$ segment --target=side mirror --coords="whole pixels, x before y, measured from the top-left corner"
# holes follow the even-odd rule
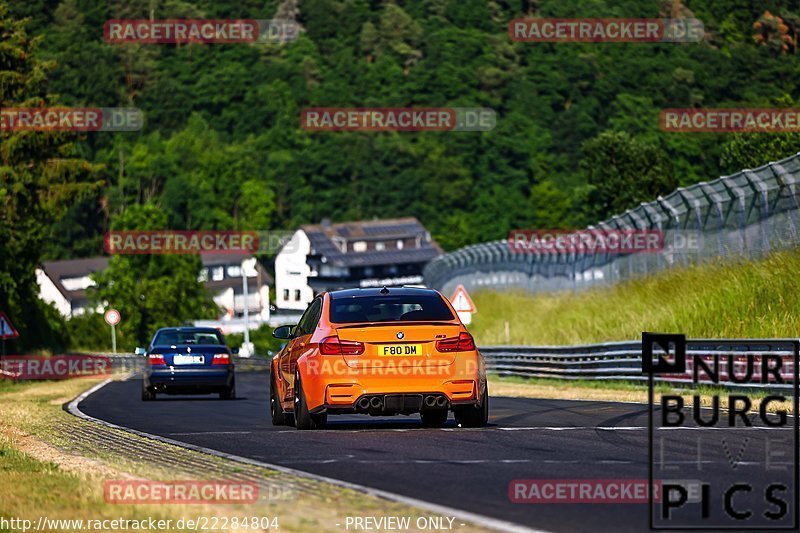
[[[136,347],[135,350],[134,354],[138,356],[142,356],[146,355],[146,349],[141,347]]]
[[[285,326],[280,326],[274,329],[272,334],[275,338],[288,340],[292,338],[292,331],[295,326],[283,325]]]
[[[237,347],[233,348],[232,347],[231,353],[232,351],[232,355],[238,355],[239,353],[239,348]]]

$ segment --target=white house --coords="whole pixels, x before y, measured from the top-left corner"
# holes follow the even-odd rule
[[[246,304],[250,317],[251,327],[255,328],[270,319],[270,309],[269,286],[272,280],[270,274],[258,262],[252,271],[246,273],[248,292],[245,302],[242,264],[244,260],[252,257],[244,254],[202,254],[201,259],[203,265],[199,278],[212,295],[213,300],[224,310],[219,322],[235,321],[243,316]],[[89,303],[86,291],[95,284],[90,275],[108,267],[109,257],[96,257],[94,258],[44,262],[36,271],[40,298],[46,302],[51,303],[67,318],[83,314],[89,309]]]
[[[345,288],[419,284],[423,281],[422,270],[427,262],[441,254],[441,250],[424,227],[415,217],[393,219],[347,222],[333,224],[326,220],[318,224],[301,226],[276,256],[275,263],[276,308],[283,310],[304,310],[316,294],[325,291]]]
[[[89,306],[86,289],[95,285],[90,277],[92,273],[103,270],[108,266],[108,257],[96,257],[94,258],[44,262],[35,272],[39,289],[39,298],[48,303],[53,303],[63,317],[70,317],[83,314]]]

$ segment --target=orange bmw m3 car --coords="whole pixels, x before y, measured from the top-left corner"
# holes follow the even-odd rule
[[[379,416],[419,414],[424,426],[437,427],[445,424],[452,410],[457,423],[466,427],[482,427],[488,423],[488,396],[485,366],[472,338],[448,300],[435,290],[422,288],[383,288],[339,290],[320,294],[311,303],[296,326],[281,326],[273,331],[274,336],[289,341],[272,360],[270,374],[270,404],[273,425],[295,425],[299,430],[325,427],[328,415],[354,413]]]

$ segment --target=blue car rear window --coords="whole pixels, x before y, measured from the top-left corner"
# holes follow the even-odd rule
[[[157,333],[152,345],[159,345],[163,346],[170,345],[188,344],[217,345],[225,345],[222,335],[217,332],[211,331],[188,331],[166,330]]]

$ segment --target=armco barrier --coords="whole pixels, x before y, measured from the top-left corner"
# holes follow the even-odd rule
[[[642,372],[642,345],[640,341],[626,341],[574,346],[487,346],[478,348],[485,358],[488,372],[502,376],[558,378],[565,380],[611,380],[644,381],[648,376]],[[770,390],[789,390],[793,381],[795,360],[800,359],[800,340],[786,339],[718,339],[710,340],[696,339],[687,341],[687,373],[683,375],[658,376],[657,381],[677,384],[692,382],[693,360],[698,356],[711,365],[715,358],[719,358],[721,384],[733,388],[743,387]],[[771,384],[767,386],[750,383],[743,386],[732,381],[727,373],[729,358],[738,377],[747,371],[748,355],[753,359],[753,373],[760,376],[762,357],[767,354],[782,360],[781,375],[787,384],[781,385]],[[141,372],[146,361],[144,357],[131,354],[95,354],[111,358],[113,371],[122,373]],[[261,358],[234,358],[237,371],[267,372],[270,360]],[[700,372],[701,378],[705,378],[705,372]],[[706,379],[700,379],[704,383],[711,383]]]
[[[480,352],[485,356],[488,372],[502,376],[539,377],[566,379],[644,381],[649,377],[642,372],[642,345],[640,341],[630,341],[577,346],[499,346],[481,347]],[[687,373],[683,375],[659,376],[656,381],[678,384],[692,382],[693,359],[698,356],[709,365],[718,357],[721,366],[720,383],[732,388],[742,387],[775,390],[790,389],[794,374],[794,364],[800,351],[800,341],[789,339],[734,339],[702,340],[687,340]],[[751,383],[743,386],[733,382],[727,372],[730,358],[737,377],[746,374],[749,355],[752,359],[754,373],[760,376],[762,356],[768,354],[782,360],[781,375],[787,384],[781,385],[771,384],[767,386]],[[700,371],[700,382],[710,384],[704,372]]]
[[[108,358],[111,362],[112,368],[112,372],[125,373],[141,372],[146,362],[146,357],[125,353],[112,354],[110,353],[95,353],[89,354],[75,354],[80,356],[93,355],[100,356]],[[234,357],[233,359],[237,371],[247,372],[266,371],[269,367],[269,360],[257,357],[249,358],[244,358]],[[0,378],[13,379],[18,379],[13,373],[8,373],[0,369]]]
[[[127,372],[141,371],[146,361],[145,357],[132,354],[112,354],[105,353],[96,355],[102,355],[111,358],[114,371]],[[270,360],[256,357],[248,358],[234,357],[233,360],[237,371],[259,371],[268,369]]]

